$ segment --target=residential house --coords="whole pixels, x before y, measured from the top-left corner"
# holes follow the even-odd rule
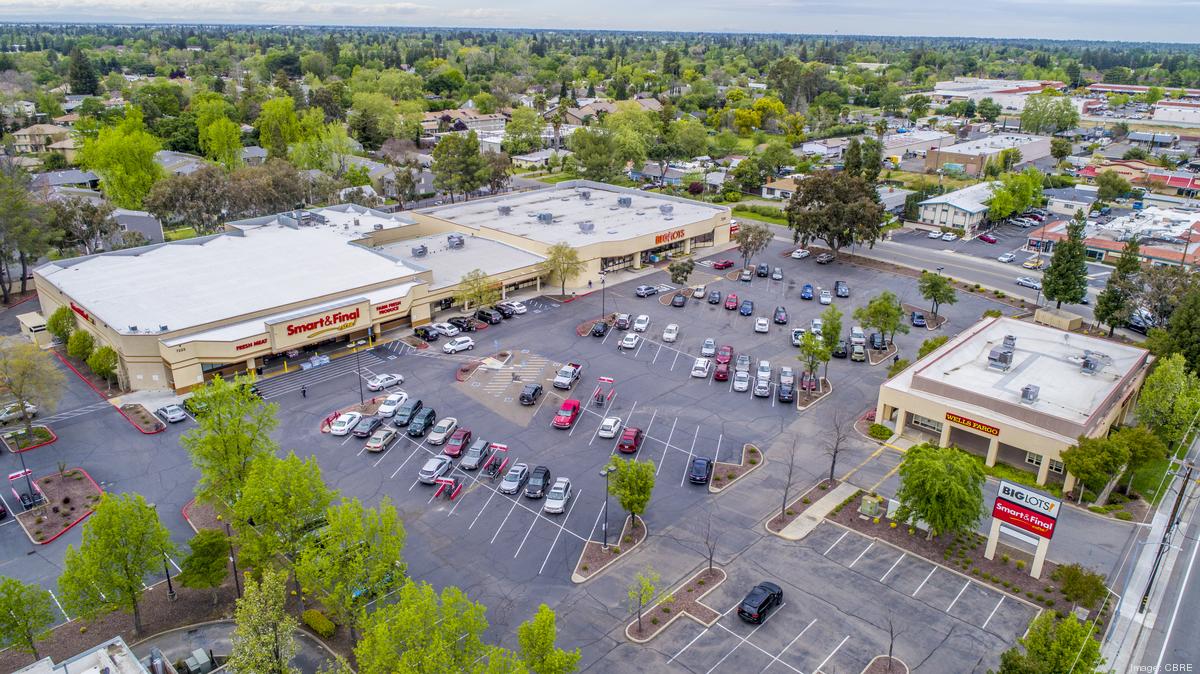
[[[586,98],[578,100],[579,107],[567,108],[564,112],[565,123],[576,126],[586,126],[608,114],[615,112],[618,108],[620,101],[604,100],[599,99],[585,103]],[[662,103],[655,98],[636,98],[632,101],[646,111],[657,112],[662,109]],[[557,111],[557,106],[548,110],[543,116],[548,120],[552,120]]]
[[[68,113],[54,118],[52,123],[62,126],[71,127],[80,120],[80,116],[78,113]]]
[[[32,176],[32,187],[36,189],[49,189],[59,187],[78,187],[90,189],[96,189],[100,183],[97,175],[90,171],[70,169],[36,174]]]
[[[796,187],[805,176],[801,174],[798,174],[772,180],[763,185],[761,194],[763,198],[787,200],[793,196]]]
[[[396,171],[401,168],[364,157],[349,155],[344,155],[343,160],[347,166],[355,166],[365,168],[370,178],[376,194],[393,199],[399,197],[399,191],[396,178]],[[419,195],[431,194],[437,191],[433,184],[433,172],[426,168],[413,169],[413,176],[416,183],[415,193]]]
[[[557,150],[543,149],[534,152],[522,155],[514,156],[511,159],[514,166],[525,169],[534,169],[547,167],[552,157],[557,156],[560,160],[573,154],[570,150]]]
[[[706,188],[711,191],[721,191],[724,187],[727,181],[731,180],[731,174],[725,170],[717,170],[706,173],[704,180]]]
[[[51,124],[36,124],[13,132],[14,149],[19,153],[39,153],[49,151],[49,146],[54,143],[70,137],[70,129],[65,127]]]
[[[1043,191],[1043,196],[1047,198],[1047,210],[1057,215],[1071,219],[1077,211],[1082,211],[1086,214],[1090,212],[1092,206],[1098,199],[1098,188],[1090,185],[1080,185],[1075,187],[1047,189]]]
[[[880,202],[888,213],[902,216],[908,195],[913,194],[914,190],[909,190],[893,185],[879,185],[876,187]]]
[[[656,162],[646,161],[640,170],[636,169],[630,169],[630,178],[635,181],[644,181],[662,185],[680,186],[685,176],[684,172],[668,165],[665,170]]]
[[[458,108],[424,113],[421,124],[422,132],[428,134],[451,131],[503,131],[509,118],[503,113],[481,113],[477,110],[468,108]]]
[[[94,241],[95,247],[100,250],[110,250],[123,246],[126,242],[121,235],[127,232],[136,232],[144,238],[147,245],[165,242],[165,238],[161,222],[154,216],[146,211],[118,208],[114,208],[112,217],[118,226],[117,235],[105,241]],[[95,204],[103,203],[105,199],[102,194],[94,189],[65,184],[46,187],[49,198],[64,200],[71,198],[80,198]]]
[[[68,163],[75,163],[82,145],[73,135],[69,137],[51,144],[47,147],[50,152],[56,152],[62,154]]]
[[[161,150],[155,153],[155,161],[168,175],[189,175],[197,171],[207,164],[204,158],[191,154],[166,150]]]
[[[928,229],[951,229],[964,238],[974,238],[982,229],[986,221],[988,208],[987,204],[999,182],[982,182],[919,202],[918,225]]]
[[[1174,134],[1153,132],[1144,132],[1136,131],[1128,134],[1127,140],[1132,143],[1152,147],[1163,148],[1173,146],[1180,138]]]
[[[241,153],[241,159],[244,164],[250,166],[258,166],[264,164],[268,157],[268,153],[264,148],[257,146],[247,146],[242,148]]]

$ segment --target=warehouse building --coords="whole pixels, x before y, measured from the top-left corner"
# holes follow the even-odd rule
[[[1003,133],[957,144],[931,149],[926,155],[925,170],[930,173],[940,170],[977,177],[982,175],[987,162],[998,158],[1001,152],[1011,149],[1019,150],[1021,163],[1031,162],[1050,156],[1050,137],[1010,133]]]

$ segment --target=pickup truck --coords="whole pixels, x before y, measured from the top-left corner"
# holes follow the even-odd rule
[[[569,389],[579,380],[582,370],[582,365],[578,363],[567,363],[559,369],[553,381],[553,387],[561,389]]]

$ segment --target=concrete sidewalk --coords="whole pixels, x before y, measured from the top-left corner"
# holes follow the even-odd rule
[[[235,625],[234,621],[215,621],[174,629],[151,637],[132,645],[131,649],[139,659],[147,657],[153,648],[158,648],[168,661],[176,662],[190,657],[193,650],[212,651],[217,657],[229,656],[232,647],[231,638]],[[325,664],[333,661],[334,657],[327,648],[306,632],[297,629],[296,635],[298,646],[297,654],[290,663],[304,674],[314,674]]]
[[[812,504],[777,535],[785,539],[794,541],[801,540],[815,529],[831,511],[857,491],[859,488],[847,482],[842,482],[834,489]]]

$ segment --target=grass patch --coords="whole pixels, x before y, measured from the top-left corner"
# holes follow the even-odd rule
[[[1150,463],[1134,473],[1132,490],[1136,493],[1140,494],[1151,504],[1157,505],[1166,493],[1172,481],[1163,479],[1164,474],[1170,469],[1171,459],[1161,459]],[[1180,443],[1180,449],[1176,456],[1182,458],[1186,452],[1189,443]]]
[[[166,241],[173,241],[194,238],[198,235],[194,228],[189,226],[164,230],[164,237]]]
[[[763,206],[747,206],[739,204],[732,207],[733,213],[743,217],[782,226],[787,226],[788,222],[782,210]],[[772,211],[777,212],[776,216]]]

